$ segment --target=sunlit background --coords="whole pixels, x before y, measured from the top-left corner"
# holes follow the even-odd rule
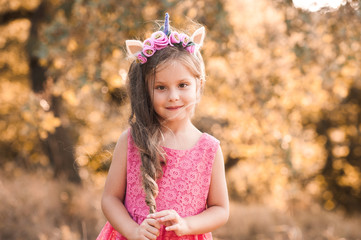
[[[303,239],[350,240],[361,239],[361,49],[361,18],[360,1],[348,0],[322,1],[280,0],[275,1],[259,0],[187,0],[179,1],[131,0],[127,1],[107,0],[70,1],[66,0],[0,0],[0,232],[0,239],[95,239],[105,221],[100,208],[100,198],[115,143],[121,132],[127,128],[129,109],[125,83],[130,62],[126,59],[124,43],[126,39],[144,39],[157,29],[156,20],[161,20],[167,10],[171,17],[171,25],[190,34],[201,24],[208,30],[203,50],[207,74],[205,91],[194,118],[195,126],[221,140],[231,204],[231,216],[228,224],[214,232],[215,239],[282,239],[299,240]]]
[[[293,3],[295,7],[303,9],[311,12],[324,11],[335,11],[339,9],[339,7],[344,6],[348,3],[352,8],[357,9],[359,8],[359,1],[351,0],[292,0]]]

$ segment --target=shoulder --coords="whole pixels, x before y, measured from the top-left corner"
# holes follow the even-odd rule
[[[222,157],[222,153],[219,140],[213,136],[207,133],[202,133],[201,141],[200,142],[201,148],[205,153],[207,157],[207,158],[211,160],[210,163],[213,163],[215,159],[220,159],[218,158]]]
[[[208,143],[210,142],[215,144],[218,145],[220,144],[220,141],[216,138],[210,134],[209,133],[200,131],[199,129],[194,126],[193,126],[194,128],[192,134],[194,137],[195,135],[197,139],[202,140],[203,143]]]
[[[124,131],[123,131],[119,137],[117,141],[117,143],[115,147],[115,149],[126,149],[128,144],[128,137],[130,133],[130,130],[128,129]]]
[[[116,161],[120,161],[123,163],[127,162],[126,161],[128,145],[128,136],[130,133],[128,128],[127,130],[123,131],[119,137],[115,146],[113,154],[113,158],[112,162]]]
[[[208,133],[203,132],[205,133],[202,134],[207,141],[212,143],[218,147],[219,147],[220,143],[220,141],[216,138]]]

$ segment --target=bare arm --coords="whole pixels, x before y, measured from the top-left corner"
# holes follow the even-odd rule
[[[102,209],[105,216],[113,227],[115,229],[121,234],[128,239],[155,239],[159,232],[160,225],[153,219],[146,219],[140,226],[131,218],[123,203],[124,201],[126,189],[127,161],[127,131],[123,132],[118,141],[114,150],[112,162],[110,167],[105,185],[101,203]]]
[[[213,231],[227,222],[229,215],[229,202],[225,176],[224,162],[222,153],[220,147],[216,154],[213,166],[210,186],[207,203],[208,207],[207,209],[198,215],[182,218],[173,210],[165,210],[151,215],[159,220],[163,224],[167,225],[166,231],[174,231],[179,236],[201,234]]]

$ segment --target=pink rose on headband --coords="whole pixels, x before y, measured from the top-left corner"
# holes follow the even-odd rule
[[[183,33],[181,33],[180,36],[180,40],[182,43],[183,47],[186,47],[190,40],[190,37],[187,35]]]
[[[146,47],[152,47],[153,49],[154,45],[153,39],[149,38],[147,39],[143,42],[143,46]]]
[[[195,45],[191,45],[185,48],[189,53],[193,54],[195,50]]]
[[[137,60],[142,64],[143,64],[147,62],[147,58],[140,53],[139,55],[138,53]]]
[[[169,43],[171,46],[175,46],[172,44],[176,44],[180,43],[180,37],[178,33],[176,32],[172,32],[169,37]]]
[[[152,33],[152,38],[154,42],[154,47],[156,50],[160,50],[164,48],[168,45],[168,41],[169,41],[167,36],[164,32],[160,31],[159,31]]]
[[[156,51],[153,47],[147,46],[145,46],[142,51],[142,52],[146,57],[150,57],[153,56]]]

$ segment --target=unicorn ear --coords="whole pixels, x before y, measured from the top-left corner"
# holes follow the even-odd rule
[[[129,55],[134,55],[139,52],[143,49],[143,43],[141,41],[135,40],[126,40],[126,45],[127,51]]]
[[[203,43],[205,36],[205,29],[206,28],[202,27],[198,29],[193,33],[193,34],[191,38],[192,41],[199,46],[202,46],[203,44]]]

